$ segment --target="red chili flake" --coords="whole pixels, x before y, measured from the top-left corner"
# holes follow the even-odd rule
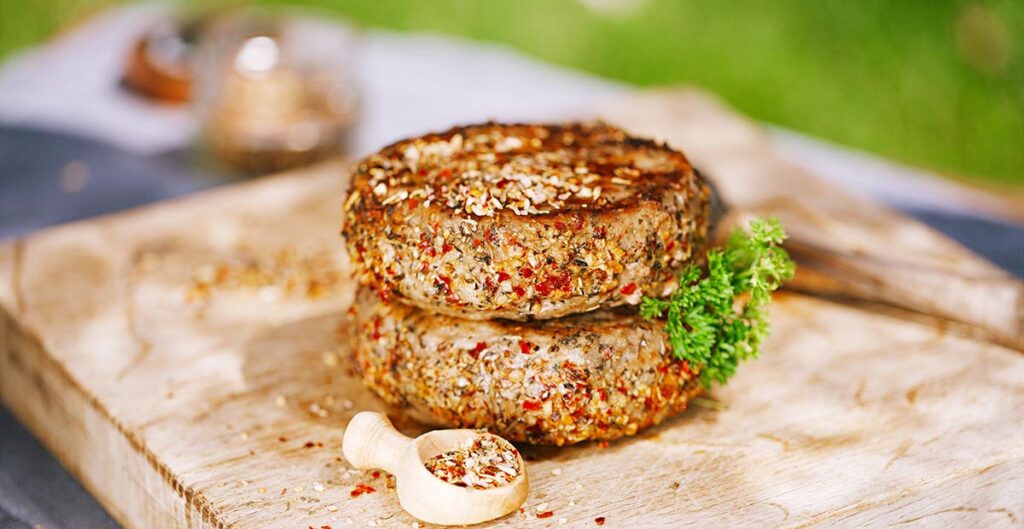
[[[691,376],[693,375],[693,373],[689,363],[685,360],[683,360],[682,363],[682,370],[687,374]]]
[[[446,242],[442,244],[441,252],[442,256],[453,250],[453,246]]]
[[[522,277],[527,278],[528,278],[532,277],[533,273],[532,269],[526,266],[520,268],[519,273]]]
[[[381,289],[377,291],[378,296],[382,303],[387,303],[389,299],[389,292],[385,289]]]
[[[380,471],[373,471],[371,475],[372,477],[372,478],[376,479],[380,477],[381,474]]]
[[[475,238],[472,242],[473,246],[477,248],[481,247],[484,244],[482,240],[476,239]]]
[[[409,209],[415,209],[419,204],[419,200],[415,198],[413,198],[408,200],[408,205]]]
[[[676,240],[671,240],[666,247],[666,253],[670,252],[674,249],[676,245]]]
[[[536,290],[543,295],[549,295],[552,291],[556,290],[571,291],[571,281],[568,274],[563,272],[562,274],[554,275],[548,275],[545,280],[536,286]]]
[[[597,444],[598,448],[603,449],[607,448],[609,444],[608,441],[604,440],[597,442]]]
[[[371,336],[373,340],[378,340],[381,336],[380,330],[381,324],[381,319],[382,318],[378,317],[373,320],[372,326],[373,324],[373,330]]]
[[[444,168],[439,172],[439,176],[443,178],[445,178],[450,177],[452,173],[450,169],[448,168]]]
[[[540,519],[544,519],[549,518],[553,516],[553,511],[546,511],[544,512],[538,513],[537,512],[536,517]]]
[[[479,355],[487,346],[487,342],[478,342],[475,346],[473,350],[470,351],[470,355],[475,359],[479,357]]]
[[[423,252],[430,257],[436,256],[436,251],[433,246],[433,241],[429,234],[423,231],[420,235],[420,242],[418,243],[418,247],[421,252]]]
[[[418,170],[418,175],[421,176],[425,176],[427,173],[426,169],[422,168]]]
[[[597,526],[603,526],[606,520],[607,519],[603,516],[599,517],[596,517],[594,520]]]
[[[503,271],[498,273],[498,283],[503,282],[509,280],[511,276],[507,273]]]
[[[376,489],[371,486],[361,483],[356,485],[350,493],[351,497],[357,497],[361,495],[376,492]]]
[[[622,287],[620,291],[623,295],[628,296],[634,293],[637,288],[637,284],[632,282]]]
[[[434,282],[434,287],[439,289],[445,294],[451,294],[451,279],[446,276],[437,276]]]
[[[657,367],[656,370],[658,373],[663,374],[667,372],[669,368],[669,364],[664,364]]]
[[[525,296],[525,289],[524,289],[520,286],[515,286],[514,288],[513,286],[513,291],[518,297],[522,297]]]
[[[554,224],[555,228],[560,231],[565,231],[567,226],[562,222],[557,220]]]
[[[603,401],[607,401],[607,391],[603,388],[598,388],[598,392],[600,400]]]
[[[522,406],[525,410],[534,411],[540,410],[542,405],[540,401],[532,400],[524,400]]]
[[[519,347],[522,354],[530,354],[532,347],[530,343],[525,340],[519,340]]]

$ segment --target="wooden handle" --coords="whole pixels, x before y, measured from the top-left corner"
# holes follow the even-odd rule
[[[723,228],[716,233],[719,240],[738,226],[746,226],[753,215],[775,214],[782,217],[790,236],[784,245],[798,264],[798,274],[787,287],[812,294],[838,296],[884,304],[951,323],[969,335],[1024,352],[1024,283],[994,268],[974,266],[945,259],[939,254],[933,256],[904,252],[900,246],[881,243],[857,227],[839,222],[790,201],[773,201],[758,211],[732,210],[723,221]],[[900,236],[907,237],[921,236],[915,226],[907,225]]]
[[[343,453],[350,464],[359,469],[379,468],[396,475],[402,458],[411,445],[412,440],[398,432],[387,417],[383,413],[364,411],[354,416],[347,426],[343,441]]]
[[[1024,352],[1024,284],[1010,276],[988,275],[969,276],[943,269],[904,262],[897,257],[859,255],[794,239],[786,242],[786,246],[801,269],[789,287],[815,294],[836,295],[883,303],[962,325],[968,334]]]

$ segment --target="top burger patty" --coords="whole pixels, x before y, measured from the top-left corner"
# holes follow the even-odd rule
[[[681,153],[657,142],[631,137],[618,128],[604,124],[534,125],[487,124],[462,127],[397,142],[368,157],[355,169],[345,207],[344,237],[362,280],[384,297],[392,296],[436,312],[468,318],[544,319],[624,304],[637,304],[643,295],[662,295],[672,288],[676,272],[700,251],[708,232],[710,189]]]

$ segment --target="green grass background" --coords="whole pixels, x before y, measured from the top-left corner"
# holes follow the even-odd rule
[[[312,6],[377,27],[440,32],[511,45],[545,60],[642,86],[688,82],[713,91],[744,112],[759,119],[959,178],[999,185],[1024,186],[1024,0],[659,0],[635,1],[634,8],[612,13],[589,8],[578,0],[272,0],[264,3]],[[0,57],[45,38],[96,9],[115,3],[110,0],[0,0]]]

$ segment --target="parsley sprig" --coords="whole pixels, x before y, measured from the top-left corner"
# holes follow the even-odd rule
[[[771,293],[794,274],[796,267],[786,251],[779,246],[786,237],[782,224],[776,218],[751,220],[749,234],[739,229],[733,232],[725,248],[710,250],[707,255],[706,269],[691,264],[680,274],[678,287],[668,299],[643,297],[640,312],[645,319],[666,317],[665,329],[676,357],[687,362],[694,372],[699,372],[701,384],[708,388],[713,382],[724,383],[734,374],[739,362],[757,357],[760,345],[770,333],[766,307],[771,300]]]

